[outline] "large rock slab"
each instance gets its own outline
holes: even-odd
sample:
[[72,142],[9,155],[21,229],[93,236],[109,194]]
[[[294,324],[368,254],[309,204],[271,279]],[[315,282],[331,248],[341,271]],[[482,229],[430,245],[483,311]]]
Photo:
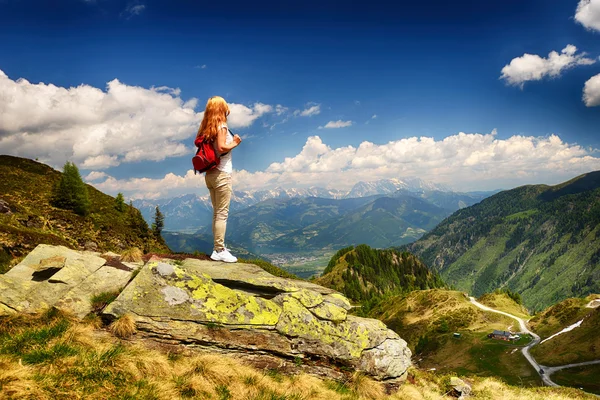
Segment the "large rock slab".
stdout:
[[138,330],[143,334],[168,343],[177,343],[245,352],[253,352],[289,358],[302,357],[321,359],[353,367],[379,379],[403,378],[410,364],[411,353],[404,340],[378,320],[354,317],[346,313],[351,307],[349,301],[339,293],[312,283],[275,277],[256,266],[242,263],[230,264],[189,259],[179,265],[163,260],[150,261],[114,302],[105,309],[104,313],[107,318],[116,318],[128,313],[135,319]]
[[[101,273],[92,278],[96,272],[107,262],[102,258],[92,253],[72,250],[62,246],[42,245],[38,246],[26,256],[24,260],[5,274],[0,276],[0,316],[17,312],[30,313],[39,313],[60,303],[65,298],[62,305],[69,303],[73,306],[65,308],[81,317],[84,309],[89,309],[91,296],[97,293],[97,288],[104,290],[115,290],[122,287],[126,282],[121,274]],[[116,271],[115,268],[106,267]]]
[[60,310],[67,312],[80,319],[84,318],[88,314],[92,311],[91,298],[104,292],[114,292],[122,290],[128,283],[132,275],[131,271],[123,270],[108,266],[103,266],[88,277],[80,284],[74,287],[60,298],[56,303],[54,307]]

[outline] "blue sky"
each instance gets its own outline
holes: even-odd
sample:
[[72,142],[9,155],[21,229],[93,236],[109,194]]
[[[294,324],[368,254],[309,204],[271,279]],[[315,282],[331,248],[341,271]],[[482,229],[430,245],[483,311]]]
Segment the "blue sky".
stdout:
[[[506,1],[349,2],[307,1],[290,6],[289,2],[238,2],[75,0],[56,1],[0,0],[0,69],[5,76],[0,88],[0,109],[6,117],[0,124],[0,152],[39,159],[59,168],[66,159],[73,160],[97,187],[110,193],[121,191],[132,197],[160,197],[202,190],[202,181],[189,175],[192,139],[207,97],[219,94],[235,105],[230,125],[246,139],[233,155],[238,189],[309,185],[345,188],[357,181],[417,175],[464,190],[505,188],[527,183],[553,183],[599,167],[600,85],[600,42],[600,0]],[[502,71],[516,59],[503,78]],[[589,100],[583,101],[585,85]]]

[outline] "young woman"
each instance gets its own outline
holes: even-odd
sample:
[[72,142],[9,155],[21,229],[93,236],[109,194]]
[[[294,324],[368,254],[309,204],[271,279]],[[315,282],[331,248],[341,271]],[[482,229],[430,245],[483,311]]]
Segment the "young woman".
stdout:
[[204,114],[196,139],[203,137],[213,141],[215,149],[221,156],[219,165],[215,168],[206,172],[205,179],[206,185],[209,191],[213,209],[213,223],[212,228],[214,240],[214,250],[211,256],[211,260],[227,262],[236,262],[237,258],[233,256],[225,246],[224,241],[232,189],[232,168],[231,151],[241,143],[241,137],[231,134],[227,125],[227,118],[230,112],[228,105],[222,97],[216,96],[208,100]]

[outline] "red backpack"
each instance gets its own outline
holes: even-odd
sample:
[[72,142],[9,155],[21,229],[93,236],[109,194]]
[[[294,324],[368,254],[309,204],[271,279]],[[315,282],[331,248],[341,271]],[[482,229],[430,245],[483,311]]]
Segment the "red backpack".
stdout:
[[[201,136],[196,139],[194,143],[198,148],[196,155],[192,158],[192,162],[195,174],[199,172],[201,173],[206,172],[215,168],[219,165],[220,161],[220,157],[228,153],[223,153],[219,155],[215,149],[212,141],[208,140]],[[228,132],[231,134],[231,131]]]

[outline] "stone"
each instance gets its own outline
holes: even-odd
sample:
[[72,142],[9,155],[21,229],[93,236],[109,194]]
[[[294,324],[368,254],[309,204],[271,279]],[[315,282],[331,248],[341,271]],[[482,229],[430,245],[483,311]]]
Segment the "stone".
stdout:
[[39,245],[31,252],[17,265],[5,274],[0,276],[0,303],[2,307],[1,312],[8,313],[13,312],[36,313],[41,312],[55,305],[61,298],[95,272],[104,264],[105,260],[92,254],[73,250],[61,246]]
[[60,298],[54,305],[56,308],[69,313],[80,319],[82,319],[92,311],[91,298],[105,292],[112,292],[121,291],[127,284],[132,276],[132,272],[118,269],[105,265],[90,275],[80,284],[74,287]]
[[459,395],[458,399],[463,399],[467,398],[470,394],[472,389],[471,390],[471,386],[461,379],[457,377],[451,377],[450,384],[453,388],[457,395]]
[[0,214],[12,215],[12,211],[9,206],[9,205],[5,200],[1,199],[0,200]]
[[262,354],[288,359],[297,357],[333,361],[362,371],[378,379],[403,379],[410,364],[411,353],[404,340],[378,320],[362,318],[346,314],[352,305],[341,293],[308,282],[275,277],[255,265],[241,263],[229,264],[188,258],[180,266],[155,258],[148,262],[114,302],[103,311],[105,317],[114,319],[128,313],[133,316],[139,333],[168,344],[183,344],[223,351]]
[[98,251],[98,245],[96,242],[92,241],[86,241],[84,245],[84,249],[87,251],[96,252]]

